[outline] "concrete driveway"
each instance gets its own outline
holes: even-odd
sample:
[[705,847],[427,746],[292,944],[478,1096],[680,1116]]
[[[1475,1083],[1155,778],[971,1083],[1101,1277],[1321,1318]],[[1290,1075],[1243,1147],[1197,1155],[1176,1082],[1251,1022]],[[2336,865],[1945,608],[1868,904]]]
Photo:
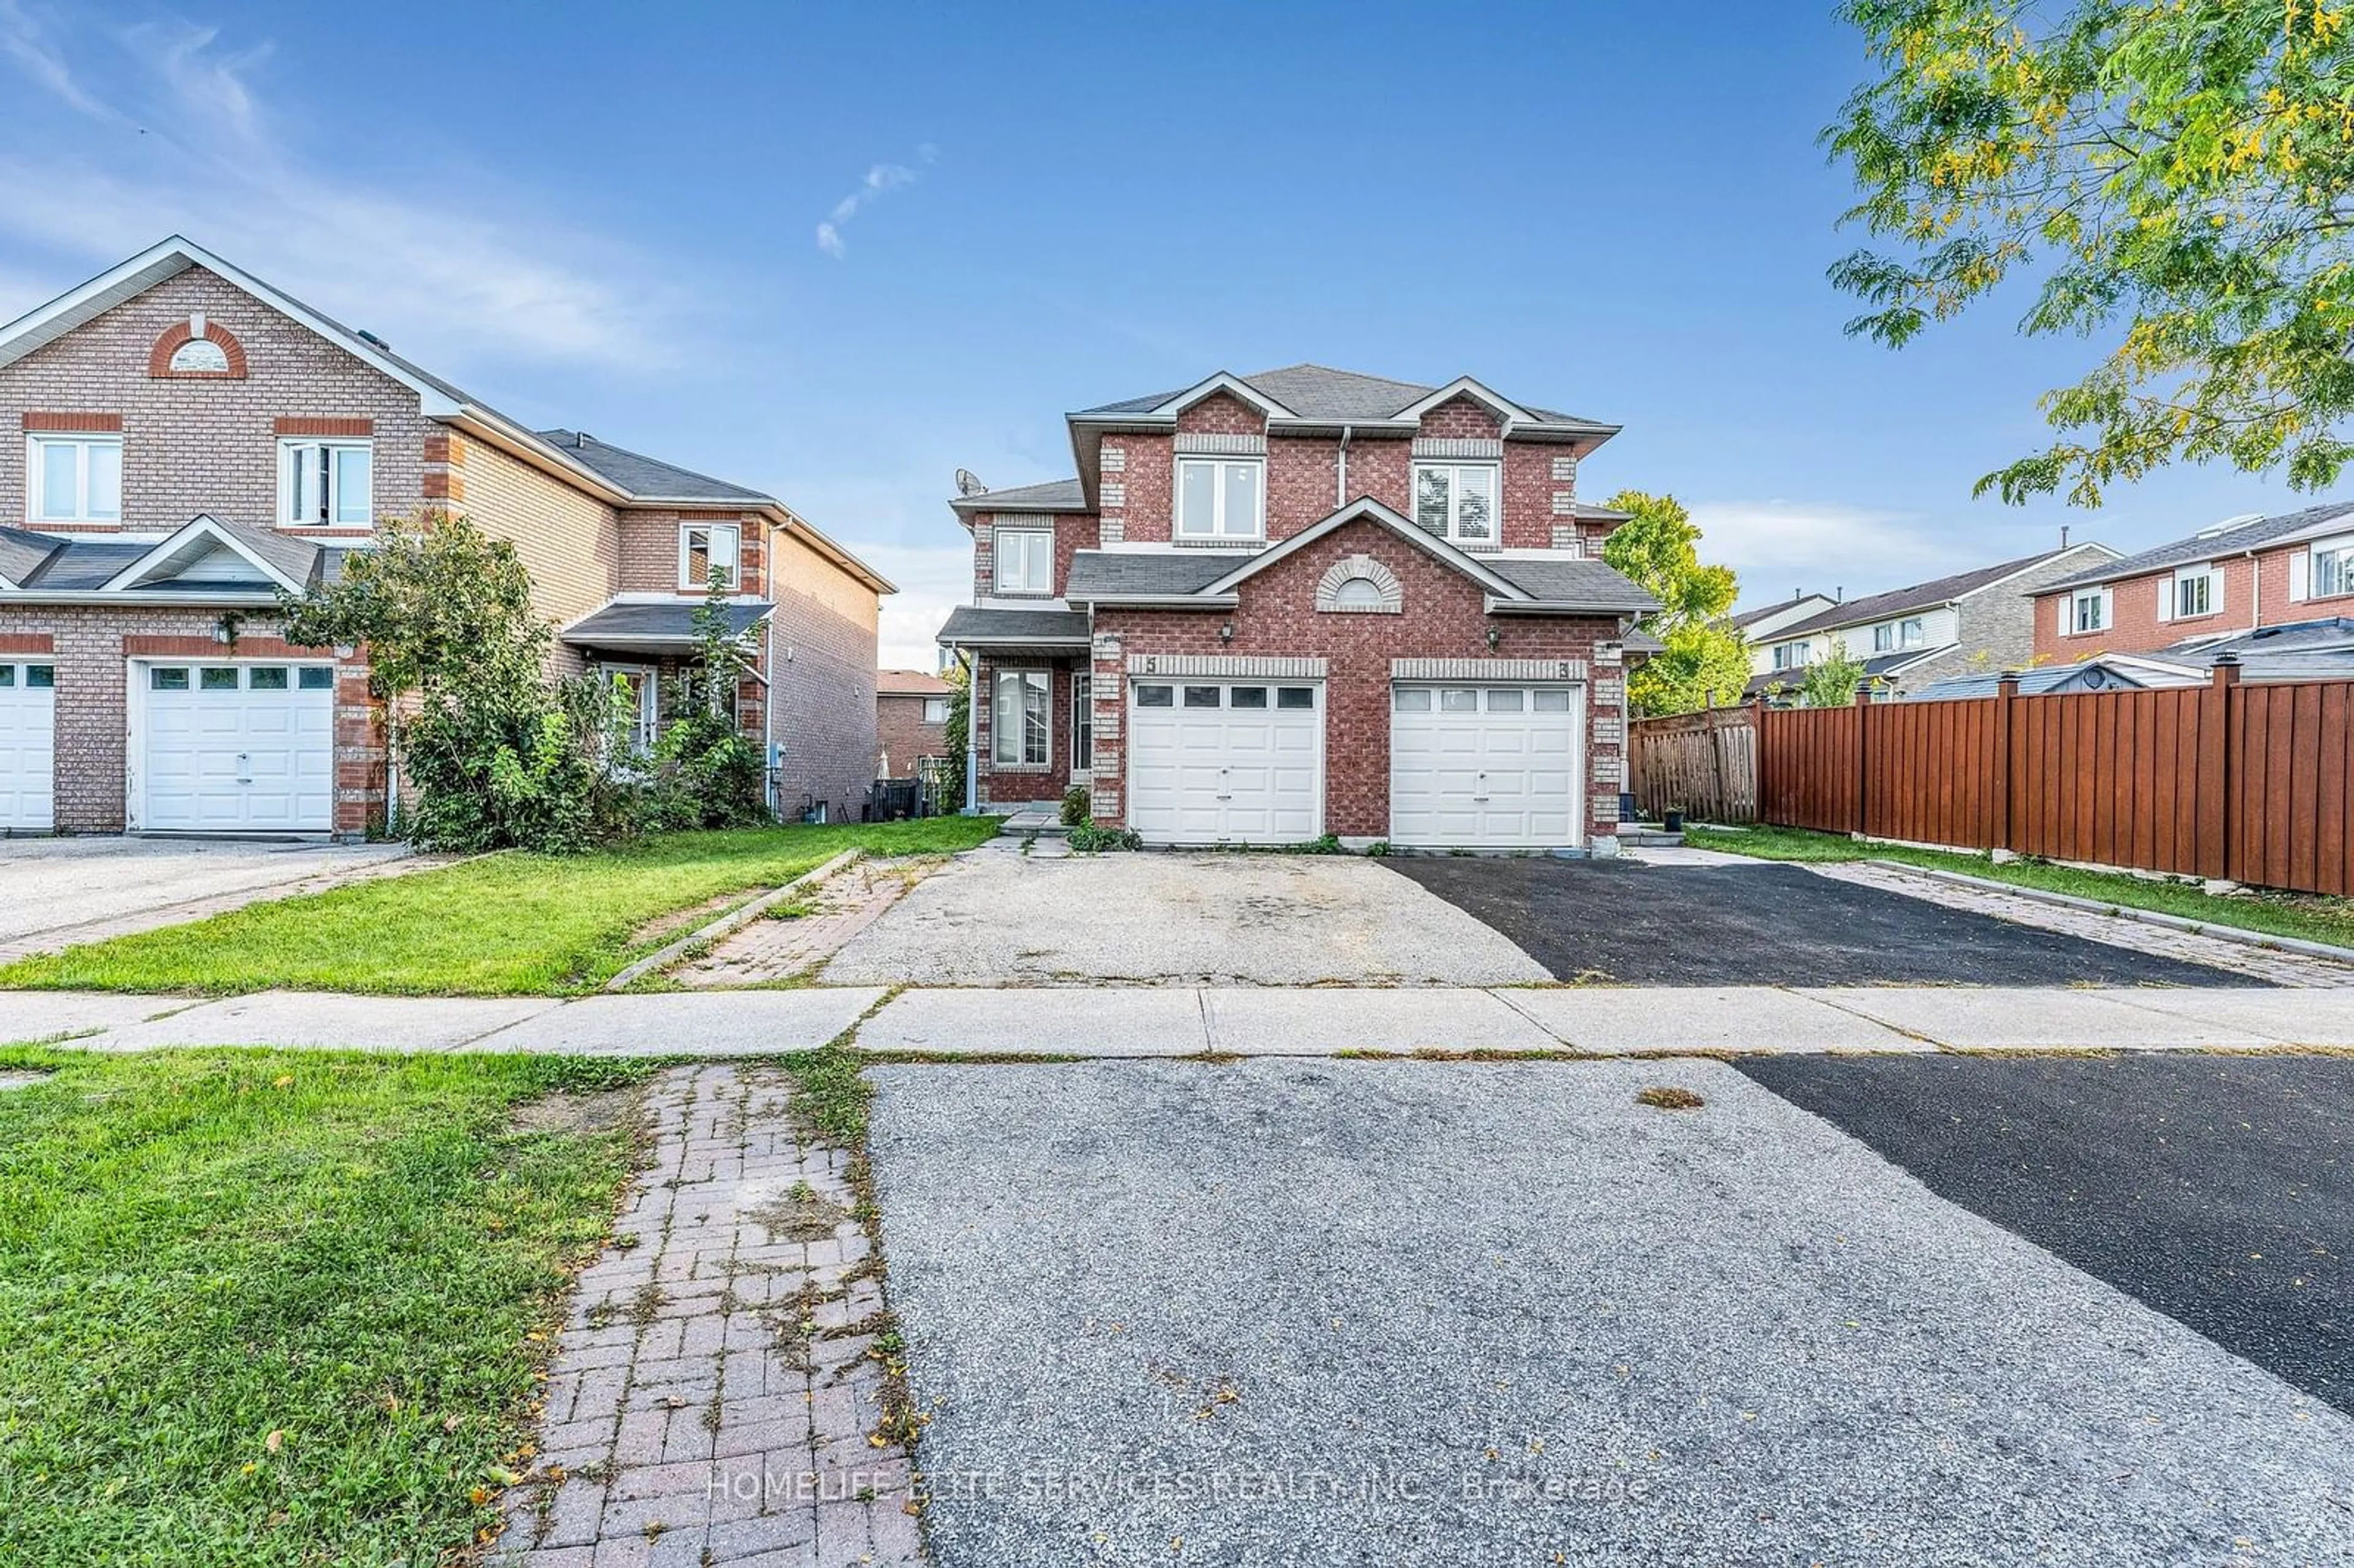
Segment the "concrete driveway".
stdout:
[[1348,856],[1150,853],[1041,859],[1018,853],[1009,839],[957,858],[849,942],[821,974],[826,983],[955,986],[1087,983],[1484,985],[1543,980],[1548,971],[1505,936],[1373,861]]
[[422,859],[406,864],[406,845],[96,837],[0,839],[0,960],[207,915],[259,899],[316,890],[350,878],[440,862]]
[[[880,1068],[871,1153],[915,1397],[934,1416],[922,1442],[928,1539],[939,1568],[1103,1563],[2018,1563],[2105,1564],[2354,1561],[2354,1420],[2116,1287],[1932,1191],[1836,1128],[1719,1063],[1473,1064],[1262,1061]],[[1700,1109],[1652,1110],[1634,1096],[1663,1083],[1702,1095]]]

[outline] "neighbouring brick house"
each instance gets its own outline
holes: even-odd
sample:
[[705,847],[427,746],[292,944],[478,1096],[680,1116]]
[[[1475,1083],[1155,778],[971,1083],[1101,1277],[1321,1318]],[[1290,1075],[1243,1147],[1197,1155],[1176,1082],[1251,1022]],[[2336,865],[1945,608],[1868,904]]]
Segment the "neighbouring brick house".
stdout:
[[1747,686],[1752,696],[1803,683],[1807,666],[1841,652],[1861,662],[1867,676],[1890,694],[1902,694],[1942,678],[2025,664],[2036,649],[2037,629],[2030,596],[2050,584],[2117,559],[2118,551],[2087,541],[1854,599],[1832,602],[1810,614],[1751,632],[1753,676]]
[[1577,465],[1617,428],[1511,401],[1468,377],[1433,387],[1302,365],[1246,377],[1220,373],[1190,387],[1067,415],[1076,478],[961,497],[951,504],[974,540],[974,602],[953,611],[940,638],[973,664],[972,788],[984,807],[1057,798],[1076,780],[1091,786],[1095,819],[1168,843],[1286,842],[1332,833],[1348,842],[1500,849],[1615,850],[1621,768],[1626,640],[1651,599],[1598,558],[1603,539],[1626,515],[1576,501]]
[[878,673],[876,691],[878,751],[876,771],[877,778],[912,778],[919,759],[945,757],[951,686],[938,676],[917,671],[884,670]]
[[2354,616],[2354,502],[2338,502],[2277,515],[2235,517],[2179,540],[2070,575],[2040,588],[2035,603],[2033,654],[2041,661],[2073,663],[2101,653],[2133,654],[2180,649],[2264,628]]
[[362,832],[385,815],[389,775],[363,651],[291,647],[272,632],[275,595],[334,578],[351,551],[368,549],[381,519],[446,509],[514,544],[557,638],[558,669],[611,671],[641,693],[641,739],[659,726],[659,677],[694,656],[693,612],[714,566],[734,580],[728,615],[757,644],[756,671],[737,693],[739,722],[770,746],[772,790],[781,811],[857,816],[871,787],[878,596],[891,586],[769,496],[646,458],[568,429],[533,431],[218,258],[175,237],[0,329],[0,417],[21,433],[0,446],[0,832]]

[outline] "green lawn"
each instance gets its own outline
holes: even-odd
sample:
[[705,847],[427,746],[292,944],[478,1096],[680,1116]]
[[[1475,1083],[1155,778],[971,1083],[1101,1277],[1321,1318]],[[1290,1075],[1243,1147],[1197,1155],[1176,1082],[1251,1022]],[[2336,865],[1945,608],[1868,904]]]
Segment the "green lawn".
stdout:
[[2221,896],[2206,895],[2196,883],[2154,880],[2120,874],[2086,871],[2029,859],[1995,865],[1986,855],[1859,842],[1841,835],[1794,829],[1760,827],[1738,832],[1696,828],[1688,831],[1685,842],[1696,847],[1778,861],[1825,862],[1879,859],[1953,871],[1990,880],[2273,935],[2354,947],[2354,899],[2282,893],[2249,893]]
[[997,831],[994,820],[949,817],[879,825],[803,826],[667,835],[625,847],[569,857],[506,854],[262,904],[180,926],[78,947],[0,967],[0,986],[222,994],[285,988],[408,994],[499,995],[570,993],[596,988],[652,943],[631,940],[652,919],[720,897],[773,887],[854,846],[879,854],[944,853],[974,847]]
[[52,1069],[35,1087],[0,1090],[0,1563],[29,1568],[436,1564],[493,1523],[503,1469],[521,1469],[537,1365],[558,1323],[567,1274],[603,1237],[631,1156],[621,1107],[607,1103],[603,1128],[514,1132],[514,1107],[552,1089],[606,1090],[634,1083],[642,1069],[541,1059],[222,1051],[111,1057],[20,1046],[0,1050],[0,1070]]

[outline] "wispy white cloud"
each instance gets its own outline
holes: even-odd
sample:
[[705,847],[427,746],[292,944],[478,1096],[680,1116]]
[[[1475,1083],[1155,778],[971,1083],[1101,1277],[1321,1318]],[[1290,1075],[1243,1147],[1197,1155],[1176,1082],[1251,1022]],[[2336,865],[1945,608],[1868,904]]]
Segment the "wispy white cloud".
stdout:
[[[44,192],[42,200],[0,203],[0,235],[102,263],[133,253],[175,228],[338,313],[368,313],[361,324],[432,340],[422,347],[460,364],[488,347],[557,360],[653,366],[678,353],[668,319],[680,302],[649,279],[653,269],[626,248],[545,221],[512,192],[485,191],[469,205],[460,180],[444,175],[429,194],[369,186],[308,163],[268,111],[269,41],[228,42],[217,29],[160,21],[103,33],[14,0],[0,0],[0,56],[42,92],[10,94],[29,134],[0,157],[0,186]],[[115,138],[69,132],[37,147],[41,94],[55,107],[117,127]]]
[[972,592],[972,557],[970,545],[931,547],[850,543],[848,547],[896,586],[899,592],[883,600],[878,655],[881,667],[933,670],[938,664],[937,633],[954,607],[970,602]]
[[[858,186],[834,205],[826,219],[816,225],[816,241],[820,249],[838,260],[846,258],[846,249],[842,231],[862,209],[893,191],[917,181],[917,170],[897,163],[878,163],[869,167]],[[938,154],[935,144],[927,142],[917,148],[918,162],[928,164],[935,161]]]
[[1799,590],[1829,592],[1843,588],[1850,597],[1899,587],[2018,552],[1988,548],[1984,535],[1973,536],[1919,514],[1836,503],[1780,500],[1693,503],[1689,511],[1702,531],[1702,557],[1733,567],[1740,577],[1744,605],[1760,604]]

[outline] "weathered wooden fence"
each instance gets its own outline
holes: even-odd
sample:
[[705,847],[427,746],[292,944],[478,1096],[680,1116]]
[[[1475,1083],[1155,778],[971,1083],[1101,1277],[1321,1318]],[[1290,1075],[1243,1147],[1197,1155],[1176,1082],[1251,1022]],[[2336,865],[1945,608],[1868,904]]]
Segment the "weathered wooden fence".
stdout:
[[1628,727],[1628,787],[1646,814],[1654,818],[1670,810],[1681,810],[1700,820],[1744,822],[1756,820],[1757,731],[1755,709],[1743,706],[1637,721]]
[[2009,687],[1993,698],[1870,704],[1839,709],[1761,711],[1757,715],[1757,819],[1767,823],[2023,853],[2336,895],[2354,889],[2354,681],[2241,684],[2236,665],[2222,664],[2206,687],[2020,696]]

